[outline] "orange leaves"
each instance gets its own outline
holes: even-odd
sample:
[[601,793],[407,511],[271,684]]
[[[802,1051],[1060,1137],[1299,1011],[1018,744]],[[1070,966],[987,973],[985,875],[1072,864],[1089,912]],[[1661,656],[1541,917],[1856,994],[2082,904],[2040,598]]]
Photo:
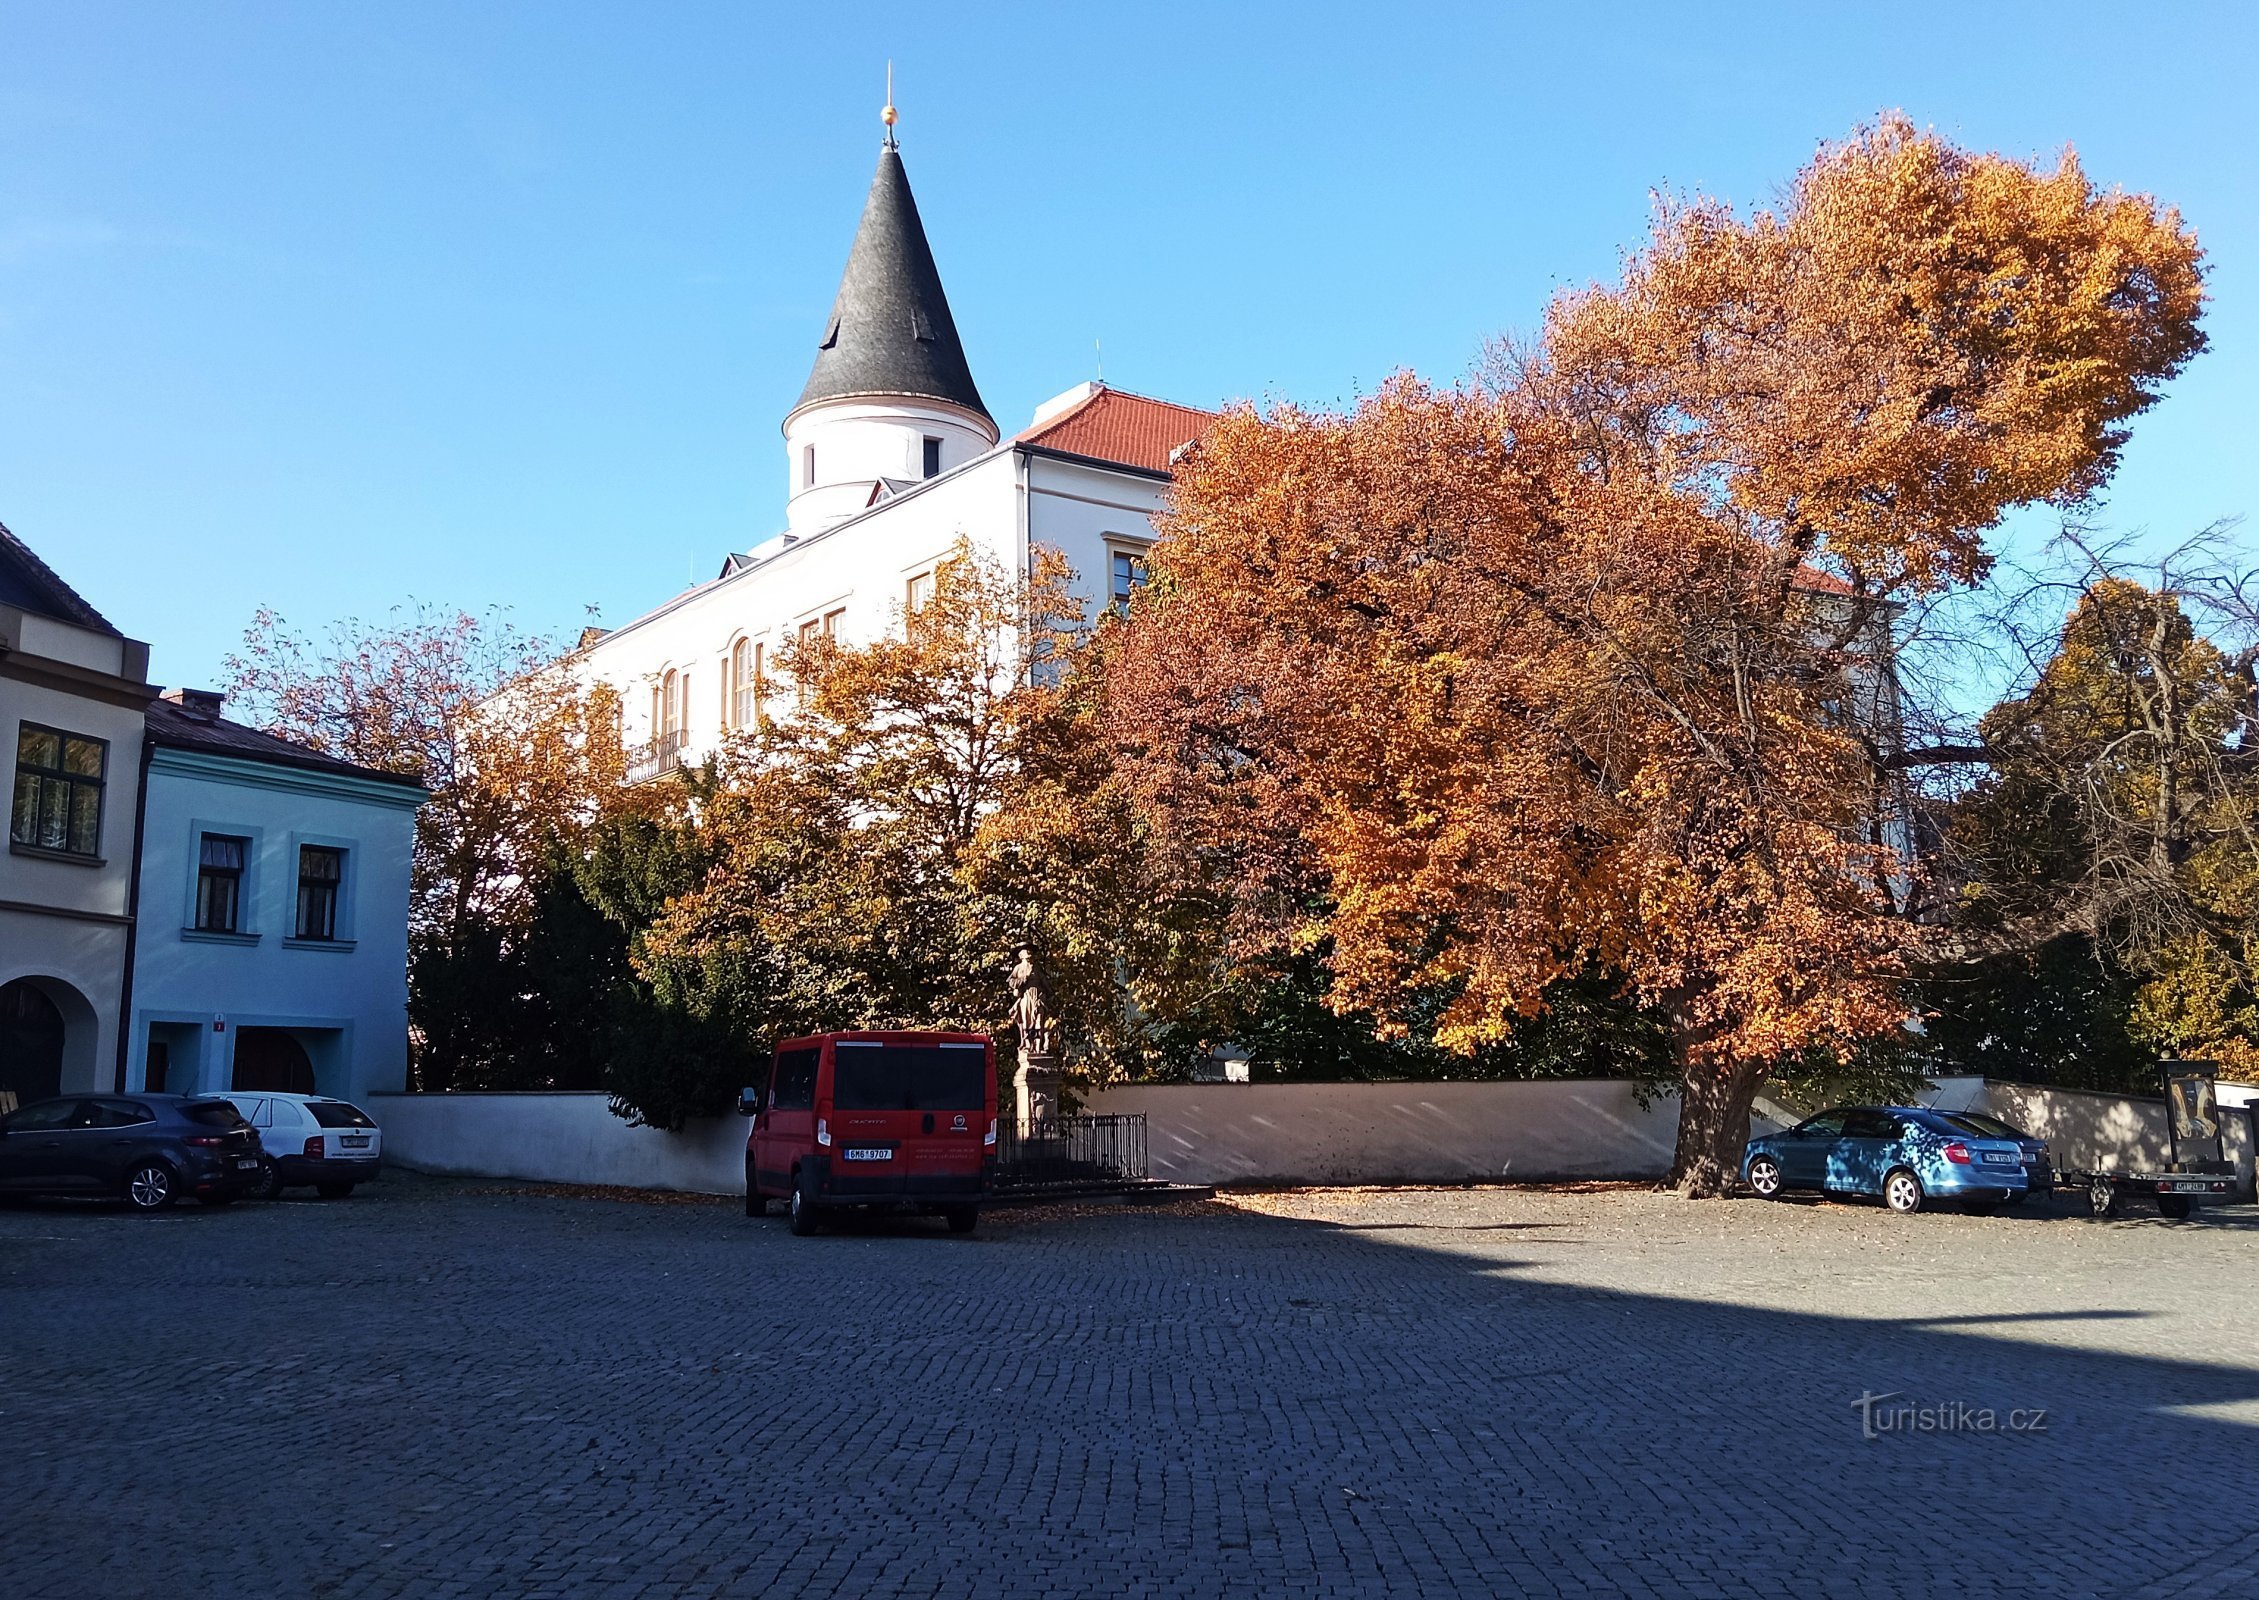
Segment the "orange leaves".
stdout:
[[1963,151],[1891,118],[1818,155],[1780,213],[1743,220],[1713,201],[1668,206],[1620,285],[1563,297],[1537,350],[1497,358],[1485,388],[1444,394],[1401,376],[1347,415],[1236,412],[1182,465],[1153,583],[1105,655],[1107,727],[1173,870],[1230,893],[1232,943],[1243,956],[1331,941],[1332,1003],[1392,1017],[1416,991],[1455,992],[1437,1037],[1470,1049],[1529,1013],[1550,981],[1598,963],[1670,1016],[1683,1058],[1773,1057],[1884,1032],[1902,1020],[1901,811],[1886,755],[1892,708],[1889,601],[1981,573],[1984,533],[2010,504],[2086,495],[2108,474],[2125,421],[2200,347],[2198,252],[2176,217],[2145,200],[2096,193],[2071,161],[2050,174]]

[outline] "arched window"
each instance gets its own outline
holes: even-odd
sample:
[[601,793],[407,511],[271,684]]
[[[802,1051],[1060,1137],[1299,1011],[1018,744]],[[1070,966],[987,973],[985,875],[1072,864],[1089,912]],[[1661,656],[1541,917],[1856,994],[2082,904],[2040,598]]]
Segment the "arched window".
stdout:
[[757,679],[755,647],[752,641],[740,637],[732,648],[729,671],[730,689],[730,713],[732,725],[740,728],[749,727],[754,723],[757,711]]
[[662,737],[678,733],[681,725],[681,677],[676,671],[669,669],[662,680],[660,733]]

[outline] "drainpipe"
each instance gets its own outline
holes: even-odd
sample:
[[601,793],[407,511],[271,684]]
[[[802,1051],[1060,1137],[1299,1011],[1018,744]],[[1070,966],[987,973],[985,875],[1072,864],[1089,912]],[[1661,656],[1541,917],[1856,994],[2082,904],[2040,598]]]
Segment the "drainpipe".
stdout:
[[147,792],[153,743],[146,725],[140,751],[127,910],[127,924],[113,1093],[127,1093],[127,1077],[133,1026],[133,998],[138,935],[138,905],[142,874]]

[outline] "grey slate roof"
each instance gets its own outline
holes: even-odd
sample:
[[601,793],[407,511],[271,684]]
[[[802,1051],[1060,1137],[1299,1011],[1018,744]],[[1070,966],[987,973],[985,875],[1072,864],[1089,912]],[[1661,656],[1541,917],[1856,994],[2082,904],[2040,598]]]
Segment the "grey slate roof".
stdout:
[[174,703],[160,698],[147,707],[146,730],[150,742],[159,746],[252,760],[313,771],[349,776],[421,790],[423,786],[418,778],[345,761],[221,717],[202,718],[190,714]]
[[0,524],[0,603],[118,638],[120,632],[74,590],[11,531]]
[[830,318],[810,376],[797,404],[854,396],[897,395],[943,399],[990,417],[974,383],[897,149],[883,149]]

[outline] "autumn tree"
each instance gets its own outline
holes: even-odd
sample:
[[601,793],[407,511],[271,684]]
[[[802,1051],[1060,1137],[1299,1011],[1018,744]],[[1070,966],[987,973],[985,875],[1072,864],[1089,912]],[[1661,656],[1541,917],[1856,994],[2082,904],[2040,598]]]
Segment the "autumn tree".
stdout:
[[1234,952],[1329,950],[1330,1004],[1403,1029],[1407,996],[1447,992],[1435,1039],[1468,1052],[1528,1024],[1563,977],[1598,970],[1661,1020],[1682,1096],[1675,1178],[1687,1194],[1721,1193],[1735,1176],[1750,1102],[1770,1071],[1816,1052],[1852,1055],[1902,1026],[1908,973],[1928,953],[1895,753],[1890,623],[1897,607],[1986,574],[1986,533],[2015,505],[2077,503],[2105,482],[2132,419],[2200,346],[2198,249],[2175,215],[2146,199],[2097,191],[2068,155],[2052,172],[1961,149],[1893,117],[1819,153],[1778,209],[1744,218],[1709,200],[1667,204],[1619,283],[1562,296],[1531,346],[1499,352],[1483,382],[1447,393],[1401,378],[1347,415],[1234,413],[1183,463],[1152,583],[1108,672],[1108,722],[1161,856],[1177,874],[1227,894]]
[[[1155,998],[1148,974],[1171,971],[1152,907],[1136,889],[1143,856],[1118,832],[1129,814],[1110,785],[1083,676],[1074,670],[1088,637],[1072,574],[1056,553],[1038,548],[1024,577],[961,542],[924,604],[878,641],[858,646],[820,638],[783,650],[756,725],[737,733],[710,773],[694,774],[673,812],[652,822],[696,855],[700,869],[664,887],[634,938],[635,971],[681,1009],[754,1038],[859,1026],[994,1028],[1009,1007],[1004,982],[1014,944],[1028,940],[1041,949],[1084,1081],[1118,1071],[1140,1049],[1134,995]],[[713,1108],[730,1085],[694,1065],[675,1072],[659,1064],[624,1105],[654,1123]]]
[[497,614],[482,618],[419,605],[378,623],[347,620],[317,643],[269,610],[258,611],[239,652],[228,657],[228,693],[260,727],[340,758],[421,779],[432,797],[418,812],[411,873],[410,1010],[418,1042],[416,1080],[423,1086],[520,1086],[588,1075],[586,1014],[558,1002],[574,982],[540,982],[540,972],[594,964],[624,971],[624,955],[571,898],[564,866],[620,780],[616,700],[606,689],[585,690],[555,643],[523,633]]
[[[1938,809],[1939,875],[1959,926],[1980,934],[2002,927],[2062,925],[2052,955],[2013,952],[1993,958],[1993,973],[2006,979],[2052,961],[2060,988],[2102,1001],[2098,1043],[2119,1030],[2138,1053],[2211,1057],[2231,1073],[2259,1077],[2259,694],[2259,608],[2252,605],[2253,574],[2217,557],[2222,538],[2201,537],[2155,561],[2141,582],[2126,562],[2073,536],[2073,568],[2024,599],[2022,610],[2068,592],[2071,606],[2027,686],[1985,714],[1968,743],[1910,748],[1902,759],[1918,770],[1972,768],[1980,776]],[[1953,1011],[1969,974],[1934,975],[1928,987]],[[1995,624],[2012,636],[2021,619],[2009,614]]]

